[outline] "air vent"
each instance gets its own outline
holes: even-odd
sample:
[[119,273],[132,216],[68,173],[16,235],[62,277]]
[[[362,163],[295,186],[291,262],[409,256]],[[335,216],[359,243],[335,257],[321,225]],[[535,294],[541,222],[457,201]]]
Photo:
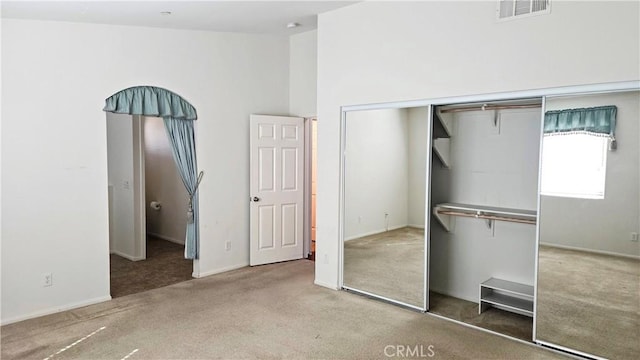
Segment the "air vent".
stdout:
[[511,18],[516,18],[525,16],[547,14],[550,12],[550,0],[498,0],[498,7],[497,11],[499,20]]

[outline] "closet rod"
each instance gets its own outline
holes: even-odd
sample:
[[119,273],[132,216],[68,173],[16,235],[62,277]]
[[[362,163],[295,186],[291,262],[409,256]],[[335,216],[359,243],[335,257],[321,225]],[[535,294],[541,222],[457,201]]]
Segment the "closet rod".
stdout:
[[470,213],[452,211],[442,210],[438,210],[438,214],[466,217],[476,218],[490,220],[506,221],[511,222],[529,224],[536,224],[536,220],[532,220],[516,218],[501,216]]
[[489,110],[517,109],[537,108],[541,108],[542,106],[539,102],[534,104],[507,105],[484,105],[469,107],[443,109],[439,111],[442,113],[450,113],[470,111]]

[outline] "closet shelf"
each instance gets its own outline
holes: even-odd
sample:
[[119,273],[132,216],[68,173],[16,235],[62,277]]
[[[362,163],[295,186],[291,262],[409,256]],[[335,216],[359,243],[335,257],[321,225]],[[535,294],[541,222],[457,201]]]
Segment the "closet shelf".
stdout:
[[480,285],[479,314],[493,306],[504,310],[513,312],[532,317],[533,313],[534,287],[532,286],[495,278],[491,278]]
[[453,120],[449,117],[443,115],[438,112],[440,111],[434,111],[433,132],[433,138],[439,139],[440,138],[450,138],[452,134],[452,124]]
[[440,224],[444,227],[447,232],[450,232],[451,226],[451,216],[468,217],[487,220],[490,228],[494,221],[500,221],[513,222],[527,224],[536,224],[537,220],[537,211],[505,208],[465,204],[444,203],[436,205],[433,209],[433,214]]
[[449,169],[451,164],[450,161],[450,139],[446,138],[437,138],[433,140],[433,147],[434,153],[441,163],[443,167]]

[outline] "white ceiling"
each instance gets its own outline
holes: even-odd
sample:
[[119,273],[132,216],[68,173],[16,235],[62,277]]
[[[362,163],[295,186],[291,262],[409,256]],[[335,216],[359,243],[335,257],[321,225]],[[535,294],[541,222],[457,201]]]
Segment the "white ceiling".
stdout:
[[[260,33],[286,35],[308,31],[317,28],[317,14],[353,4],[354,1],[150,1],[1,1],[1,13],[3,18],[31,19],[91,23],[215,31],[223,32]],[[286,24],[291,22],[299,22],[302,26],[292,29],[287,29]],[[170,11],[172,15],[161,15],[162,11]]]

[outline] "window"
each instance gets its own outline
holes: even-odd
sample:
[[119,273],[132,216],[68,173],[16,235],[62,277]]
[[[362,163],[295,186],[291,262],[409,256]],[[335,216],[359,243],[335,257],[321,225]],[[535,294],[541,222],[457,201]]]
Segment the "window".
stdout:
[[526,15],[533,15],[548,14],[550,11],[549,0],[498,0],[498,19],[502,19],[525,16]]
[[543,139],[541,177],[541,195],[594,199],[604,199],[606,164],[609,137],[584,134],[569,134],[567,135],[545,135]]

